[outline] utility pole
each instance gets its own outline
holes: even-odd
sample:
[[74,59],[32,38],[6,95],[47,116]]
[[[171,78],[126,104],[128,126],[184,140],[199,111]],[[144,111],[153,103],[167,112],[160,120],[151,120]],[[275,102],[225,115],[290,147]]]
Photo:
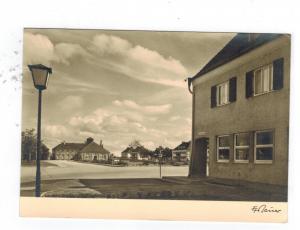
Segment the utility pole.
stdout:
[[162,178],[161,171],[161,165],[162,167],[161,163],[162,165],[161,159],[162,161],[162,150],[160,150],[159,157],[159,168],[160,174],[160,178]]

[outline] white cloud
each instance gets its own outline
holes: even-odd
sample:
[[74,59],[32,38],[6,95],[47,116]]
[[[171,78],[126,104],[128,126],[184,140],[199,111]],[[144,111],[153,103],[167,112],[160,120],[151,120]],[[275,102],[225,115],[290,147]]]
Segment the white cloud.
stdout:
[[86,56],[90,56],[81,46],[77,44],[65,43],[59,43],[54,45],[48,37],[40,34],[24,33],[24,65],[38,63],[46,65],[50,65],[52,61],[53,62],[60,62],[68,65],[71,58],[77,55]]
[[152,141],[144,141],[140,143],[145,146],[147,148],[151,150],[155,150],[156,147],[159,147]]
[[107,110],[99,109],[95,111],[90,115],[84,116],[75,116],[70,119],[69,124],[74,127],[80,129],[78,130],[82,131],[97,133],[119,133],[146,132],[147,128],[140,123],[135,121],[130,120],[126,115],[122,114],[116,114]]
[[151,66],[155,68],[159,68],[163,70],[165,70],[178,74],[186,74],[186,70],[182,64],[177,60],[171,57],[165,58],[158,53],[158,52],[145,48],[141,46],[135,46],[135,47],[129,50],[129,56],[134,60],[138,62],[143,63],[149,66]]
[[187,122],[188,126],[192,126],[192,119],[190,118],[186,118],[185,121]]
[[38,34],[35,35],[30,33],[24,33],[24,64],[41,63],[49,66],[49,62],[52,61],[57,60],[57,58],[55,54],[54,53],[54,46],[47,36],[42,35]]
[[115,105],[120,107],[124,107],[130,109],[139,111],[143,113],[150,114],[154,114],[152,115],[159,114],[165,114],[169,113],[172,107],[172,105],[171,104],[157,105],[140,105],[135,102],[131,100],[124,100],[122,101],[116,100],[112,103]]
[[67,96],[62,100],[58,103],[59,107],[62,109],[68,110],[77,109],[83,106],[83,101],[82,97],[78,96],[68,95],[70,96]]
[[138,45],[134,46],[127,40],[114,36],[102,34],[96,36],[92,39],[91,44],[86,50],[78,44],[70,43],[59,43],[54,45],[47,36],[39,34],[33,34],[28,32],[24,34],[24,64],[40,63],[51,66],[52,62],[62,63],[70,66],[70,61],[73,57],[80,56],[86,57],[86,60],[91,61],[93,64],[100,65],[99,58],[101,58],[101,65],[106,65],[106,67],[141,81],[150,82],[171,86],[181,87],[185,87],[184,79],[187,77],[187,71],[180,61],[170,56],[166,58],[156,51]]
[[67,137],[69,136],[67,135],[71,135],[70,134],[66,128],[65,126],[59,125],[46,125],[45,127],[45,131],[47,134],[47,136],[54,137],[58,139],[63,139]]
[[170,117],[170,119],[168,120],[172,121],[176,121],[180,119],[181,117],[177,115]]
[[[168,132],[153,127],[152,122],[156,122],[151,119],[147,119],[149,115],[151,117],[153,113],[155,114],[163,112],[169,111],[169,106],[158,107],[152,106],[149,107],[145,106],[141,106],[132,101],[127,100],[126,102],[120,101],[114,101],[113,106],[108,107],[104,108],[100,108],[96,110],[90,114],[85,116],[75,116],[71,117],[69,121],[69,125],[77,132],[81,134],[88,134],[101,135],[107,137],[111,137],[111,141],[112,140],[121,135],[123,141],[128,141],[133,138],[137,137],[141,138],[146,141],[150,141],[152,138],[157,139],[168,135]],[[139,118],[135,120],[132,116],[134,114]],[[133,108],[134,112],[130,112]]]
[[179,87],[185,87],[184,79],[187,77],[187,71],[180,61],[170,56],[168,57],[164,57],[156,51],[138,45],[134,46],[129,41],[115,36],[100,34],[93,38],[91,45],[88,49],[91,52],[97,55],[101,55],[102,61],[107,63],[114,70],[122,73],[139,80],[147,82],[150,82]]
[[101,34],[95,36],[92,41],[93,46],[89,47],[90,50],[98,53],[102,55],[109,54],[119,54],[123,55],[124,54],[131,49],[132,49],[132,45],[128,41],[115,36]]
[[56,45],[55,44],[54,50],[55,54],[57,57],[58,61],[68,65],[71,63],[68,61],[71,57],[78,56],[89,56],[91,55],[79,45],[77,44],[64,43],[60,43]]

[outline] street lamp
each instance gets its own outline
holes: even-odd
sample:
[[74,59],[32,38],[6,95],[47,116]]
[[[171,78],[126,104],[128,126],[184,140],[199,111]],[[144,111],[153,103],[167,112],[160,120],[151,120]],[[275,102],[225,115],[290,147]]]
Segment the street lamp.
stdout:
[[34,85],[36,89],[38,89],[39,96],[38,97],[38,111],[37,132],[37,142],[36,163],[36,174],[35,191],[35,195],[36,197],[40,197],[41,189],[41,179],[40,166],[41,144],[41,114],[42,94],[42,90],[46,90],[48,81],[49,74],[52,74],[52,69],[45,66],[41,64],[36,64],[38,65],[28,65],[29,69],[31,72]]

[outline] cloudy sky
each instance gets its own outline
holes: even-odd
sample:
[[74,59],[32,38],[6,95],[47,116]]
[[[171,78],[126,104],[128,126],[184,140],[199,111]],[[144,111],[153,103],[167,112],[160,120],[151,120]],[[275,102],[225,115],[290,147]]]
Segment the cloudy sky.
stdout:
[[25,29],[24,34],[23,87],[23,109],[22,130],[29,128],[36,128],[37,102],[37,93],[33,86],[30,74],[26,65],[39,63],[52,67],[54,73],[50,76],[48,88],[43,94],[42,125],[42,138],[47,146],[52,148],[64,140],[68,142],[83,142],[88,137],[93,137],[96,142],[103,140],[105,148],[117,155],[128,146],[132,140],[137,139],[146,147],[153,149],[160,145],[174,148],[183,141],[191,140],[191,121],[192,99],[187,89],[184,79],[198,72],[234,35],[229,33],[156,32],[134,31],[41,29]]

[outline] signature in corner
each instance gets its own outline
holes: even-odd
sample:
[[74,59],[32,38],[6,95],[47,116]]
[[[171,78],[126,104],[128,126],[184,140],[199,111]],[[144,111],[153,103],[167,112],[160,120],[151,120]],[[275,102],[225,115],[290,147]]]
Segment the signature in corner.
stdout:
[[271,206],[272,207],[269,207],[265,204],[258,206],[253,206],[251,210],[252,210],[253,213],[279,213],[283,210],[280,209],[277,209]]

